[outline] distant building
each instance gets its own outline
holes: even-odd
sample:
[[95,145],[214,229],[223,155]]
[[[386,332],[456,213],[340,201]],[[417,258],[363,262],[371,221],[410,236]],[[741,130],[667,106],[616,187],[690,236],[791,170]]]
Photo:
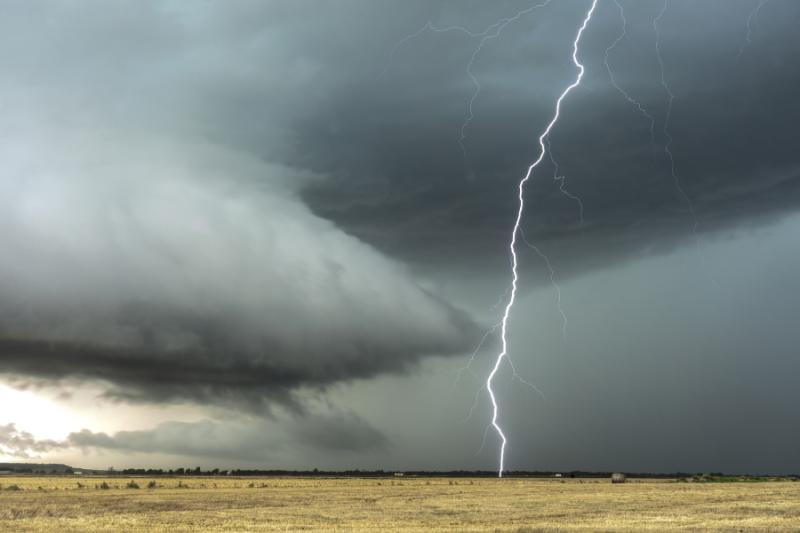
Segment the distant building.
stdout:
[[553,477],[557,478],[561,478],[563,477],[561,473],[555,473]]
[[614,483],[625,483],[626,481],[626,477],[624,474],[620,473],[613,473],[611,477],[611,482]]
[[404,475],[404,473],[402,472],[395,472],[394,475],[396,477],[403,477]]

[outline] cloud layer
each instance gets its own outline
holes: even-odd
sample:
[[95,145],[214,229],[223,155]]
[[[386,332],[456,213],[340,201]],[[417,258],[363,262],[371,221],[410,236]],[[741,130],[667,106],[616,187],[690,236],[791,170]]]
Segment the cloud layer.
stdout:
[[117,396],[155,401],[170,399],[231,400],[269,398],[289,401],[290,392],[303,386],[318,387],[345,380],[404,370],[423,356],[454,354],[468,347],[473,325],[466,315],[420,287],[404,268],[309,212],[286,184],[289,179],[310,179],[294,170],[267,164],[214,146],[143,142],[132,137],[106,142],[98,135],[75,134],[69,140],[19,136],[0,147],[0,231],[4,258],[0,263],[0,350],[3,372],[56,379],[74,377],[107,381]]

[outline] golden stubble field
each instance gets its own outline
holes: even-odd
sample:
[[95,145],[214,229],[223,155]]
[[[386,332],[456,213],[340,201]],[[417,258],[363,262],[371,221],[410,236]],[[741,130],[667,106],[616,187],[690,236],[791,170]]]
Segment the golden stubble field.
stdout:
[[[392,478],[385,479],[187,477],[183,478],[0,477],[0,532],[79,532],[292,531],[507,532],[564,531],[800,531],[800,482],[734,483],[682,483],[666,481],[635,481],[614,486],[607,480],[592,480]],[[111,487],[107,490],[95,488],[105,482]],[[140,489],[125,487],[133,480]],[[157,487],[146,488],[152,479]],[[12,484],[22,490],[7,490]]]

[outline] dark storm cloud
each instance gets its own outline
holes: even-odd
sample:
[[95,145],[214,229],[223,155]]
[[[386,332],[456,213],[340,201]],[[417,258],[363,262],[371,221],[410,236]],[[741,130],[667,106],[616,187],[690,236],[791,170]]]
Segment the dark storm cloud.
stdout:
[[[283,349],[264,347],[258,352],[232,352],[236,347],[236,341],[231,340],[216,346],[182,351],[158,351],[151,349],[128,349],[114,345],[80,344],[57,341],[1,339],[0,344],[4,373],[50,380],[83,379],[104,382],[110,387],[106,395],[112,398],[140,402],[199,400],[244,408],[260,414],[270,407],[266,400],[275,400],[302,412],[303,404],[291,394],[302,387],[323,389],[332,384],[358,378],[367,378],[383,373],[398,373],[406,371],[423,356],[428,355],[425,348],[413,344],[391,347],[366,346],[345,351],[287,353]],[[294,361],[281,360],[290,355],[294,355]],[[447,346],[441,346],[436,353],[443,353]]]
[[[102,3],[32,3],[23,5],[3,4],[0,94],[7,105],[0,131],[0,372],[32,379],[90,379],[107,383],[112,396],[145,401],[184,400],[243,402],[263,409],[263,399],[293,403],[292,392],[302,388],[322,389],[334,383],[407,370],[425,356],[462,354],[473,338],[474,325],[468,316],[420,285],[404,267],[309,211],[297,192],[326,175],[272,162],[279,159],[288,97],[313,79],[318,66],[312,61],[285,55],[299,21],[289,6],[244,3],[218,13],[219,7],[129,3],[113,11]],[[256,155],[241,137],[271,146]]]
[[[536,137],[553,111],[555,96],[576,74],[569,60],[572,37],[588,2],[557,2],[510,24],[500,38],[488,42],[475,61],[474,71],[482,86],[466,141],[467,157],[461,155],[457,142],[472,88],[464,68],[476,42],[458,33],[424,33],[399,47],[383,75],[344,87],[301,128],[301,138],[320,149],[302,153],[309,167],[333,169],[334,179],[313,186],[304,194],[314,209],[381,248],[427,266],[468,261],[473,265],[494,258],[493,268],[505,262],[505,245],[514,210],[515,184],[537,153]],[[800,8],[792,2],[769,2],[760,12],[752,33],[752,43],[738,56],[746,34],[746,19],[753,6],[747,2],[685,2],[671,1],[660,25],[665,77],[676,96],[670,126],[678,180],[692,202],[701,232],[723,229],[739,223],[767,221],[796,208],[800,199],[800,168],[796,155],[796,126],[800,113],[795,96],[800,86],[798,40],[795,28]],[[601,1],[581,44],[581,59],[587,70],[583,85],[568,96],[551,144],[570,191],[584,200],[585,223],[580,225],[578,205],[560,193],[548,160],[527,187],[526,235],[552,252],[560,273],[578,273],[636,255],[693,241],[691,210],[674,183],[663,148],[666,94],[660,82],[652,22],[663,2],[625,2],[629,33],[610,54],[610,64],[620,85],[642,102],[655,118],[655,147],[650,143],[649,122],[611,86],[602,56],[623,28],[615,4]],[[448,12],[433,20],[441,27],[449,22],[481,28],[477,17],[470,21]],[[518,5],[483,6],[500,17]]]
[[33,139],[39,149],[49,145],[47,155],[31,154],[9,142],[0,153],[4,159],[1,226],[6,254],[0,267],[0,346],[4,373],[51,378],[86,378],[111,383],[114,396],[149,401],[197,399],[226,402],[248,399],[257,406],[261,397],[290,402],[290,392],[304,386],[319,388],[350,379],[406,370],[422,357],[460,353],[474,335],[470,318],[417,284],[402,267],[310,213],[281,182],[293,170],[273,167],[207,146],[191,148],[170,143],[165,151],[130,139],[120,148],[90,138],[90,149],[72,143],[68,150],[39,137]]
[[[423,356],[460,353],[473,343],[470,319],[420,286],[406,269],[348,234],[403,260],[447,273],[486,261],[505,269],[505,243],[515,200],[514,184],[536,153],[535,138],[551,112],[555,95],[575,74],[568,61],[572,35],[588,2],[554,2],[512,24],[478,56],[474,70],[483,85],[462,157],[457,141],[472,87],[464,69],[476,43],[460,34],[422,34],[390,54],[396,43],[428,21],[480,29],[531,4],[523,2],[241,2],[221,4],[133,2],[5,3],[0,8],[0,97],[4,103],[0,153],[0,331],[2,372],[49,378],[73,377],[106,380],[116,396],[143,399],[290,399],[293,390],[408,369]],[[678,175],[698,214],[701,229],[724,228],[734,222],[776,216],[798,205],[798,168],[794,152],[798,50],[794,25],[800,5],[774,0],[761,10],[751,43],[737,62],[750,2],[672,2],[662,22],[665,73],[676,95],[671,129]],[[644,251],[664,250],[691,235],[693,221],[668,172],[662,148],[665,95],[659,85],[651,22],[661,3],[626,2],[631,32],[611,57],[618,81],[657,116],[656,150],[650,145],[647,123],[610,85],[601,59],[621,28],[613,2],[601,2],[582,44],[586,83],[571,95],[551,141],[569,189],[584,199],[586,222],[579,225],[577,205],[559,193],[546,165],[529,187],[525,234],[554,253],[561,274],[587,271]]]

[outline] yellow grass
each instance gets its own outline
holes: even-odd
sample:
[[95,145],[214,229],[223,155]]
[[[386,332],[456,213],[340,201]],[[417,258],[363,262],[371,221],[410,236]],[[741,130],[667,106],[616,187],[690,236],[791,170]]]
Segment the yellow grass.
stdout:
[[[613,485],[607,480],[442,479],[407,478],[371,479],[245,478],[214,477],[156,478],[158,488],[146,489],[149,478],[134,478],[140,489],[124,488],[131,478],[59,477],[4,477],[0,478],[0,531],[27,532],[69,532],[130,531],[145,532],[226,531],[397,531],[406,532],[451,531],[467,532],[602,531],[800,531],[800,483],[786,482],[746,483],[683,483],[664,481],[634,482]],[[104,481],[112,487],[109,491],[94,488]],[[21,491],[5,490],[11,485],[17,485]],[[189,487],[177,488],[179,482]]]

